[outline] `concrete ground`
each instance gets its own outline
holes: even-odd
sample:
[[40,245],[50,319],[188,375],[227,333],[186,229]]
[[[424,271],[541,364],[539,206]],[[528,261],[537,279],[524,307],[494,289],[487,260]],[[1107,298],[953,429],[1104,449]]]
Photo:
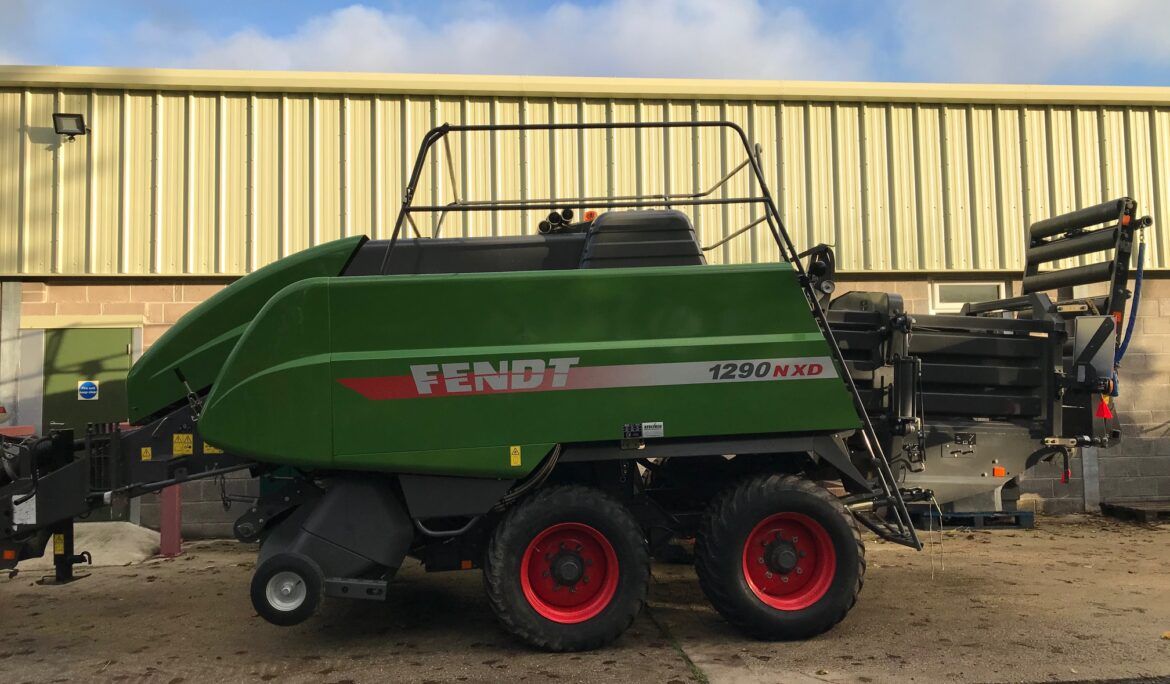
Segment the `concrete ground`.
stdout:
[[949,530],[932,552],[919,553],[870,539],[868,579],[857,606],[843,623],[825,635],[800,643],[764,643],[745,638],[728,627],[707,605],[688,566],[658,564],[655,568],[649,608],[617,644],[593,653],[555,655],[530,651],[498,629],[474,573],[425,574],[413,565],[402,572],[386,604],[333,601],[311,622],[287,630],[270,626],[254,615],[246,596],[254,549],[231,542],[189,543],[184,557],[122,567],[94,568],[90,577],[63,587],[38,586],[34,572],[0,580],[0,682],[145,681],[167,683],[257,681],[331,682],[636,681],[641,683],[740,682],[1032,681],[1170,678],[1170,525],[1144,526],[1095,518],[1040,518],[1037,530],[980,532]]

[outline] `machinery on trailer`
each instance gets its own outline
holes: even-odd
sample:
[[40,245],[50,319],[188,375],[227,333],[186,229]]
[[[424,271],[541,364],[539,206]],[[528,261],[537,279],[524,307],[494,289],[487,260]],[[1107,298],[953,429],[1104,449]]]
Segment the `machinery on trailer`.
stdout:
[[[403,560],[416,557],[429,571],[481,568],[492,607],[508,630],[530,644],[553,650],[588,649],[608,643],[629,626],[645,600],[652,550],[677,538],[694,537],[696,570],[704,593],[731,623],[760,638],[805,638],[832,628],[854,605],[866,568],[859,522],[885,539],[919,548],[906,502],[952,502],[1001,487],[1040,460],[1066,457],[1078,445],[1108,446],[1120,438],[1107,416],[1127,302],[1130,254],[1138,230],[1150,224],[1126,198],[1033,224],[1021,297],[968,305],[959,316],[912,316],[895,293],[834,293],[834,252],[824,244],[798,254],[783,226],[754,148],[738,126],[725,122],[443,126],[425,136],[390,240],[342,239],[289,256],[237,281],[186,315],[145,353],[127,377],[131,429],[94,425],[80,438],[66,431],[4,445],[0,487],[0,568],[43,554],[54,533],[59,571],[67,576],[73,563],[72,519],[97,507],[189,480],[245,469],[265,477],[262,493],[234,526],[238,539],[261,544],[250,595],[260,616],[286,626],[310,618],[324,597],[382,599]],[[620,129],[715,129],[742,143],[746,159],[707,191],[683,194],[414,203],[429,153],[452,134]],[[448,215],[553,212],[521,238],[443,238],[440,231]],[[782,259],[776,264],[707,265],[705,253],[757,228],[771,231]],[[685,207],[747,206],[753,218],[715,245],[701,245]],[[1108,281],[1105,297],[1052,299],[1049,290]],[[1111,252],[1110,257],[1087,266],[1040,272],[1046,262]],[[729,197],[727,181],[740,171],[750,176],[753,195]],[[430,237],[422,237],[415,216],[437,216]]]

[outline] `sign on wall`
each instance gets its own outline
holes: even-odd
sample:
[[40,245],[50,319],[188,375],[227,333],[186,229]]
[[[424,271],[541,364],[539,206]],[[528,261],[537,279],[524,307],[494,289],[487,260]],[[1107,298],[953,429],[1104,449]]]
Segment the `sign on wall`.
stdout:
[[99,381],[87,380],[80,380],[77,385],[77,396],[78,400],[87,401],[97,400],[99,397]]

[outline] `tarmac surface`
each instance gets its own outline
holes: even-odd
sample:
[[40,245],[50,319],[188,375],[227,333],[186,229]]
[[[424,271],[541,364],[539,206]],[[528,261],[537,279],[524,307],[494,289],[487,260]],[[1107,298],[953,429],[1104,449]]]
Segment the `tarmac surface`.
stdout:
[[496,625],[476,572],[426,574],[410,563],[394,583],[387,603],[328,601],[317,618],[295,628],[273,628],[254,614],[247,595],[255,548],[233,542],[188,543],[184,557],[119,567],[94,567],[90,576],[67,586],[40,586],[35,571],[0,580],[0,682],[187,682],[282,681],[344,684],[354,682],[667,682],[861,682],[1170,680],[1170,525],[1148,526],[1093,517],[1039,518],[1036,530],[947,530],[933,549],[921,553],[872,539],[868,541],[869,574],[857,606],[840,626],[818,638],[798,643],[762,643],[736,633],[706,604],[689,566],[656,563],[648,608],[620,641],[598,652],[548,655],[519,645]]

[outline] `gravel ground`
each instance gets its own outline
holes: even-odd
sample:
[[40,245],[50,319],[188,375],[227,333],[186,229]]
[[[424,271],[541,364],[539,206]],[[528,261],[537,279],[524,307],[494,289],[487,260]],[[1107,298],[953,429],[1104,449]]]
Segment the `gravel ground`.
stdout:
[[1170,525],[1144,526],[1095,518],[1041,518],[1035,531],[947,531],[933,551],[916,552],[870,539],[869,574],[859,602],[846,621],[828,634],[800,643],[761,643],[736,634],[706,605],[689,566],[657,564],[648,609],[617,644],[594,653],[558,655],[533,652],[514,642],[497,627],[475,573],[426,574],[411,564],[396,580],[387,603],[330,601],[316,619],[295,628],[272,628],[253,614],[246,594],[255,549],[232,542],[189,543],[184,557],[124,567],[95,568],[89,577],[65,587],[36,586],[34,572],[0,580],[0,682],[145,681],[166,683],[220,681],[368,682],[556,681],[719,682],[1052,681],[1170,678]]

